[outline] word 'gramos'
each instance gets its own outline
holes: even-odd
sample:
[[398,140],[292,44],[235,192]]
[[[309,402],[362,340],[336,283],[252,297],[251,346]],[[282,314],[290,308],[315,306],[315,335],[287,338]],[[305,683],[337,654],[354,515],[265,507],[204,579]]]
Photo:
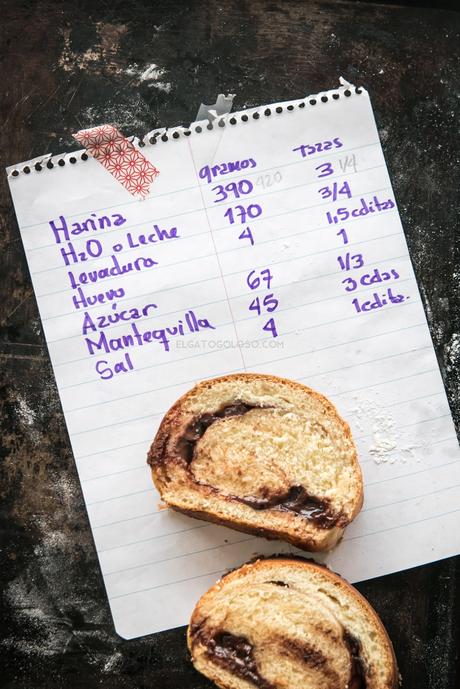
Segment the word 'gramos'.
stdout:
[[212,166],[207,165],[201,168],[198,174],[201,179],[205,179],[209,184],[218,176],[240,171],[250,168],[256,167],[257,163],[252,157],[245,160],[217,164]]

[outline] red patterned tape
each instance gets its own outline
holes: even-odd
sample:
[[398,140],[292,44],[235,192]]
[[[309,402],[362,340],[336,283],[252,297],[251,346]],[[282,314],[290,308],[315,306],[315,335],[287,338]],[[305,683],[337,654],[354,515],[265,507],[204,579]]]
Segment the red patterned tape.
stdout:
[[97,127],[81,130],[72,136],[86,149],[86,151],[91,155],[127,189],[132,195],[144,198],[149,194],[150,187],[159,173],[158,169],[143,156],[141,152],[112,125],[103,125]]

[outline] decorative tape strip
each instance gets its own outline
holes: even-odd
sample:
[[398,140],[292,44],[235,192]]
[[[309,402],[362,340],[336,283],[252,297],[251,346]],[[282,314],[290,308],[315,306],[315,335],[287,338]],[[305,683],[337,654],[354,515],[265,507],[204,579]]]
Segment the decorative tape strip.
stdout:
[[[272,116],[278,117],[285,113],[293,112],[298,109],[307,110],[316,107],[324,107],[329,102],[336,102],[343,98],[347,99],[363,93],[363,89],[355,86],[340,78],[341,85],[337,88],[333,89],[293,101],[253,108],[218,117],[211,122],[194,122],[188,128],[182,126],[151,131],[139,139],[135,139],[137,144],[140,148],[150,145],[161,145],[165,142],[204,133],[208,130],[238,125],[244,125],[250,121],[254,121]],[[88,159],[87,153],[81,152],[51,156],[47,155],[8,169],[8,177],[15,178],[19,177],[21,173],[28,175],[33,172],[40,172],[45,169],[51,170],[57,166],[63,167],[68,163],[74,164]],[[86,131],[94,131],[90,129],[78,133],[75,138]],[[153,166],[156,176],[160,172]],[[138,152],[137,148],[130,144]]]
[[132,195],[144,198],[149,194],[150,187],[159,173],[158,169],[146,159],[142,153],[112,125],[104,125],[80,131],[73,135],[78,142],[83,145],[89,154],[102,164],[104,168],[114,176]]

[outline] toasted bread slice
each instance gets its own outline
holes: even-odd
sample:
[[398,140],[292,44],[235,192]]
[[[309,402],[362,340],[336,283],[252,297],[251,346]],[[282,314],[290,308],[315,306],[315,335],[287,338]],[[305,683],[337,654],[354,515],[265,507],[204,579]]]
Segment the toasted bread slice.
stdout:
[[324,567],[301,559],[276,558],[261,560],[243,566],[224,577],[202,597],[195,607],[188,630],[188,644],[195,668],[223,689],[307,689],[396,689],[399,683],[397,666],[391,642],[377,614],[359,592],[344,580]]
[[301,384],[285,379],[256,374],[237,374],[202,382],[178,400],[164,417],[150,450],[148,460],[152,468],[153,480],[163,499],[169,506],[195,517],[219,523],[246,532],[287,541],[306,550],[325,550],[334,546],[342,535],[345,527],[359,512],[363,500],[362,477],[349,427],[326,398]]

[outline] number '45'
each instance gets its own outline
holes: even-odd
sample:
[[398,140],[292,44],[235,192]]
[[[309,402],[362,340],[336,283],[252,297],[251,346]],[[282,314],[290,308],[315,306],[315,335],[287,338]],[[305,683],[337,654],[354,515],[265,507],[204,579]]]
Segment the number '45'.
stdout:
[[270,313],[276,310],[279,303],[272,293],[270,293],[264,297],[262,303],[261,302],[260,297],[256,297],[249,306],[249,310],[256,311],[259,316],[263,308]]

